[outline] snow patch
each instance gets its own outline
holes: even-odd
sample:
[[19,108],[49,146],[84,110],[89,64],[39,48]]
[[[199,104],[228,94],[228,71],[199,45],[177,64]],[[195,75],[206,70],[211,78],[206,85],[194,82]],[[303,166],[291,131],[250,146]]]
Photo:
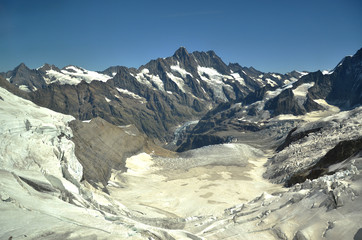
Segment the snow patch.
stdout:
[[329,75],[333,73],[333,71],[327,70],[323,70],[322,73],[324,75]]
[[272,76],[280,80],[283,78],[279,75],[275,74],[271,74]]
[[189,76],[193,77],[191,73],[187,72],[186,70],[182,68],[178,65],[172,65],[174,66],[170,66],[171,70],[179,73],[182,77],[182,78],[186,78],[187,75],[191,75]]
[[215,96],[220,99],[224,101],[228,101],[224,93],[223,87],[231,87],[231,86],[224,83],[223,80],[226,79],[235,79],[231,76],[225,75],[220,74],[216,69],[198,66],[198,74],[200,75],[201,79],[202,80],[206,82],[212,90]]
[[270,78],[266,78],[267,84],[268,84],[273,87],[278,85],[277,84],[277,83],[271,79]]
[[309,73],[308,72],[304,72],[296,71],[297,72],[301,75],[304,76],[304,75],[308,75]]
[[301,105],[303,105],[306,100],[307,92],[308,94],[308,89],[314,86],[315,83],[313,82],[311,83],[305,83],[299,86],[295,89],[292,90],[295,98],[296,98],[297,102]]
[[80,83],[82,81],[89,83],[95,80],[98,81],[105,82],[111,78],[110,76],[102,74],[99,73],[94,71],[90,71],[85,69],[73,66],[68,66],[61,70],[60,72],[52,69],[46,71],[46,75],[49,77],[45,79],[47,84],[49,84],[57,82],[62,85],[67,84],[72,85],[76,85]]
[[181,91],[185,92],[185,83],[182,78],[177,77],[175,76],[171,73],[168,72],[166,73],[169,78],[174,82],[175,82],[178,87]]
[[150,74],[149,75],[149,70],[146,68],[145,68],[139,73],[134,77],[139,81],[139,82],[146,85],[150,87],[153,87],[154,84],[158,90],[165,91],[164,89],[164,85],[162,81],[158,75],[157,76]]
[[146,69],[142,69],[142,71],[135,76],[136,80],[143,84],[148,85],[146,86],[152,87],[152,85],[148,80],[146,77],[149,72],[149,70],[145,68]]
[[244,80],[240,75],[239,73],[232,73],[231,76],[242,85],[246,86],[244,85],[246,85]]
[[19,89],[26,92],[30,92],[32,91],[28,88],[29,87],[25,85],[21,85],[20,84]]
[[150,155],[146,153],[140,153],[140,154],[132,156],[133,157],[127,158],[126,162],[127,174],[132,175],[138,176],[139,175],[144,175],[144,174],[149,172],[153,169],[150,167],[154,164]]
[[[130,96],[135,99],[140,100],[141,100],[141,103],[144,103],[146,101],[145,98],[142,97],[128,90],[119,88],[116,88],[118,92],[119,92],[126,95]],[[118,98],[117,95],[116,97]]]
[[165,91],[164,88],[164,84],[158,75],[157,76],[153,75],[149,75],[150,81],[154,83],[156,85],[157,89],[162,90],[160,91]]

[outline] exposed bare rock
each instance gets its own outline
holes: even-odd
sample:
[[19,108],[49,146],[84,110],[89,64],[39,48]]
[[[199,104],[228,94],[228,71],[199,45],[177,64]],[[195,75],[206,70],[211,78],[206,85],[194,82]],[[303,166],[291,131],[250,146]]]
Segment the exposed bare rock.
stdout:
[[265,105],[264,109],[272,111],[272,116],[276,116],[281,114],[285,114],[302,115],[306,113],[305,109],[298,105],[293,93],[292,89],[289,88],[281,92],[279,95],[272,99],[266,102]]
[[105,190],[111,174],[111,169],[126,171],[125,162],[126,158],[131,156],[144,150],[147,145],[146,138],[134,126],[120,127],[111,124],[100,118],[96,118],[87,123],[79,121],[74,121],[70,123],[74,135],[72,139],[75,143],[75,154],[82,165],[84,170],[83,178],[95,186],[99,186]]

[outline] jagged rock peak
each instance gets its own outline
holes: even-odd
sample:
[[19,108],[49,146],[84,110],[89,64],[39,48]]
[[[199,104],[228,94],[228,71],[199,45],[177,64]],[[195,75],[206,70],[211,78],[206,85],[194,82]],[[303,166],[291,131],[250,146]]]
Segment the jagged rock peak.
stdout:
[[347,62],[347,64],[354,60],[355,62],[357,60],[361,61],[362,59],[362,48],[358,50],[354,55],[346,56],[338,63],[334,69],[329,72],[332,73],[335,71]]
[[212,50],[210,50],[206,52],[209,56],[213,57],[217,56],[215,52]]
[[23,63],[22,63],[18,65],[15,69],[30,69]]
[[44,63],[45,64],[36,70],[42,71],[55,70],[60,71],[59,68],[52,64]]
[[180,47],[180,48],[176,50],[173,56],[176,57],[181,58],[185,56],[189,55],[189,54],[185,47]]

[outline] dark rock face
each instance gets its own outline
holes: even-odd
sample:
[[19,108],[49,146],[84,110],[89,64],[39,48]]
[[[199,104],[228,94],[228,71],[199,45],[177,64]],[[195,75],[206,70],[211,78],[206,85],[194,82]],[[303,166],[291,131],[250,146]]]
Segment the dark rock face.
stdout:
[[332,104],[344,108],[350,108],[354,106],[362,104],[362,94],[361,96],[362,88],[362,48],[353,56],[345,57],[335,68],[332,73],[324,75],[319,71],[314,73],[311,73],[301,78],[298,84],[310,82],[315,82],[315,85],[309,89],[309,94],[312,99],[323,99]]
[[307,98],[304,104],[303,105],[303,106],[306,111],[306,112],[310,112],[314,111],[323,110],[324,108],[315,102],[311,97],[309,93],[307,94]]
[[169,64],[176,65],[178,62],[180,66],[180,67],[184,68],[187,71],[191,73],[193,77],[196,77],[198,75],[197,68],[198,64],[193,54],[188,53],[188,51],[183,47],[182,47],[177,50],[176,50],[174,54],[171,58],[167,58],[166,60],[167,60]]
[[0,74],[0,87],[1,87],[14,94],[25,99],[30,99],[27,92],[25,92],[21,90],[16,86],[12,84],[3,77]]
[[227,140],[226,138],[220,137],[216,135],[202,134],[194,134],[187,138],[187,141],[180,145],[180,146],[177,150],[177,152],[183,152],[187,150],[194,149],[210,145],[221,144],[226,142]]
[[286,138],[282,144],[277,147],[276,151],[279,152],[286,148],[287,147],[292,143],[301,139],[307,136],[311,133],[317,132],[321,130],[322,128],[320,127],[318,128],[310,129],[306,131],[301,132],[294,134],[294,132],[298,129],[296,128],[292,129],[288,134]]
[[39,74],[37,70],[32,70],[27,67],[24,63],[21,63],[20,65],[16,67],[13,71],[10,71],[6,73],[1,73],[0,75],[5,78],[9,79],[9,82],[17,86],[17,87],[21,86],[25,86],[27,87],[29,92],[38,89],[44,88],[46,85],[45,81],[41,75]]
[[57,67],[55,65],[51,65],[46,63],[47,64],[44,64],[40,69],[39,67],[38,72],[39,72],[43,75],[41,76],[45,76],[46,75],[46,71],[50,70],[54,70],[58,72],[62,71]]
[[[95,118],[89,123],[84,123],[80,121],[72,121],[70,124],[74,135],[72,139],[75,144],[75,153],[79,161],[83,167],[83,179],[87,181],[94,186],[106,190],[107,183],[111,175],[111,169],[126,171],[126,158],[144,150],[146,145],[146,138],[134,127],[128,127],[126,130],[113,125],[100,118]],[[132,132],[132,134],[128,134],[127,132]]]
[[272,88],[268,87],[263,87],[247,95],[243,101],[245,105],[248,105],[254,103],[254,102],[262,100],[265,96],[265,95],[268,90],[272,90]]
[[329,75],[323,75],[321,71],[317,71],[317,72],[310,73],[307,75],[302,77],[294,86],[296,87],[304,83],[310,83],[314,82],[316,84],[308,90],[309,94],[312,99],[326,99],[327,96],[331,90],[331,80]]
[[184,118],[191,117],[192,114],[196,114],[196,111],[182,112],[184,109],[176,103],[155,91],[147,89],[144,94],[147,99],[138,99],[137,101],[132,97],[126,94],[123,94],[111,86],[98,81],[94,81],[89,84],[84,82],[77,85],[60,85],[54,84],[47,86],[47,89],[39,90],[30,94],[33,101],[37,104],[54,110],[62,113],[69,114],[81,120],[86,120],[98,117],[117,125],[122,125],[135,124],[137,128],[146,133],[150,136],[162,138],[171,127]]
[[356,233],[354,236],[354,240],[358,240],[362,239],[362,228],[360,228]]
[[307,111],[300,106],[299,105],[294,97],[293,91],[289,88],[281,92],[279,95],[272,99],[266,102],[265,105],[264,109],[272,111],[272,116],[276,116],[282,114],[304,115]]
[[328,173],[328,167],[334,164],[341,162],[358,153],[362,150],[362,138],[350,140],[340,142],[315,164],[307,169],[297,173],[293,175],[285,182],[285,186],[289,187],[297,183],[301,183],[308,179],[312,180],[324,175]]
[[197,61],[198,64],[203,67],[210,67],[215,69],[220,73],[226,75],[231,73],[229,67],[222,61],[220,57],[217,56],[214,51],[209,51],[205,53],[206,52],[201,52],[195,51],[197,52],[193,52],[192,54]]
[[160,147],[155,144],[137,129],[134,125],[130,125],[121,127],[112,124],[101,118],[95,118],[88,122],[84,122],[76,120],[69,123],[73,133],[72,141],[75,143],[75,155],[83,167],[83,175],[82,180],[85,180],[93,186],[107,192],[107,185],[110,178],[112,169],[122,172],[127,171],[126,162],[127,158],[139,153],[144,152],[149,153],[153,152],[159,156],[169,157],[173,157],[174,153],[168,151]]
[[351,107],[362,104],[362,94],[361,96],[362,88],[362,48],[352,57],[346,57],[341,64],[342,64],[335,69],[331,77],[333,79],[331,92],[327,96],[326,100],[331,102],[335,102],[343,107]]

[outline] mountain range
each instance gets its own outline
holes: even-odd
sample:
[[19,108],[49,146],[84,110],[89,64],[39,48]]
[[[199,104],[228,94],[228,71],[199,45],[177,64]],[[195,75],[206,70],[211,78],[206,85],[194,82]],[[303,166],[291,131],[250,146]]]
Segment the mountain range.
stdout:
[[89,71],[77,66],[66,66],[62,70],[53,65],[45,64],[37,69],[29,69],[23,63],[13,70],[0,74],[3,78],[23,91],[25,95],[35,103],[62,113],[71,115],[81,120],[88,120],[96,117],[100,117],[116,125],[135,124],[138,129],[147,135],[168,143],[172,137],[174,127],[191,119],[197,119],[218,104],[245,98],[248,94],[267,86],[273,88],[298,80],[305,73],[293,72],[285,74],[271,73],[263,73],[253,68],[242,67],[238,64],[232,64],[226,65],[213,51],[188,53],[186,49],[181,47],[170,57],[153,60],[137,69],[118,66],[110,67],[100,72]]

